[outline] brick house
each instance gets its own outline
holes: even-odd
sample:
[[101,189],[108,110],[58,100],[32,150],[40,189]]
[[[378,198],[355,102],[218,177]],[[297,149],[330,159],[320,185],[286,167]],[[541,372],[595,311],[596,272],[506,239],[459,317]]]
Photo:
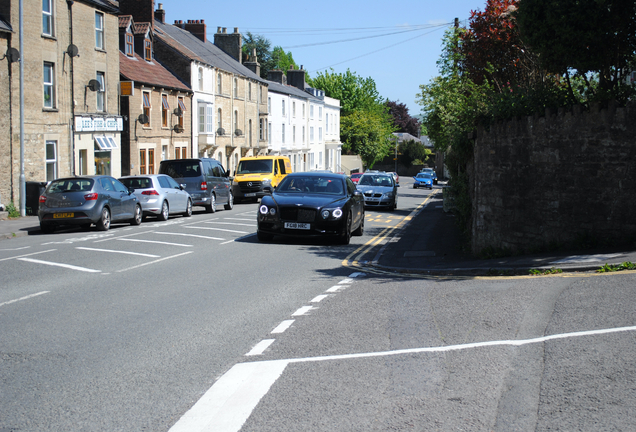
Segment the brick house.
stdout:
[[[122,119],[118,111],[119,46],[118,38],[117,3],[109,0],[79,0],[72,2],[61,0],[44,0],[40,2],[29,1],[23,3],[24,49],[22,54],[24,73],[24,172],[26,181],[43,182],[67,175],[104,173],[116,176],[120,175]],[[6,87],[9,82],[8,91],[2,91],[3,99],[0,126],[0,160],[0,193],[4,201],[13,200],[17,204],[20,200],[20,62],[3,64],[0,86]],[[5,24],[0,30],[0,45],[19,49],[19,2],[15,0],[3,0],[0,4],[0,14]],[[26,212],[35,213],[37,205],[31,199]]]
[[120,39],[120,61],[121,97],[120,102],[124,123],[124,131],[122,135],[122,175],[157,174],[160,160],[187,158],[192,157],[191,136],[191,118],[189,113],[192,106],[191,89],[154,58],[155,38],[151,22],[134,22],[132,15],[121,15],[119,19]]

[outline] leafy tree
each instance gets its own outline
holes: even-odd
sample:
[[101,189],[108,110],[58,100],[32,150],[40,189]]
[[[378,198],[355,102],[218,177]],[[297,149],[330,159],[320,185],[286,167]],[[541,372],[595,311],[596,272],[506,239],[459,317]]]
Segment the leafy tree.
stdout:
[[426,148],[420,141],[410,140],[401,143],[398,147],[398,164],[408,166],[412,164],[422,164],[426,162],[432,153],[430,149]]
[[281,70],[286,74],[287,70],[293,65],[295,69],[299,69],[294,60],[291,51],[286,53],[280,46],[276,46],[273,50],[271,56],[275,69]]
[[[636,2],[632,0],[524,0],[519,3],[517,18],[521,34],[534,51],[539,53],[542,63],[547,70],[556,74],[565,74],[568,78],[571,69],[584,80],[588,79],[586,74],[593,72],[598,78],[598,87],[603,92],[620,93],[624,76],[633,65],[636,48]],[[594,92],[594,86],[589,82],[588,89]]]
[[242,49],[243,59],[244,62],[250,60],[254,49],[256,49],[257,60],[261,66],[260,73],[261,78],[267,78],[268,71],[274,69],[274,66],[270,48],[272,43],[267,39],[260,35],[255,35],[248,31],[244,36]]
[[393,124],[397,128],[397,132],[403,132],[408,133],[414,136],[419,136],[421,128],[420,123],[417,119],[409,115],[408,107],[404,103],[400,103],[386,100],[385,105],[389,108],[389,113],[392,117]]
[[386,111],[383,107],[383,100],[380,96],[377,90],[375,82],[371,77],[363,78],[348,70],[344,73],[338,74],[331,69],[331,72],[327,71],[320,73],[314,78],[307,81],[312,87],[324,90],[327,96],[340,100],[343,116],[357,110]]

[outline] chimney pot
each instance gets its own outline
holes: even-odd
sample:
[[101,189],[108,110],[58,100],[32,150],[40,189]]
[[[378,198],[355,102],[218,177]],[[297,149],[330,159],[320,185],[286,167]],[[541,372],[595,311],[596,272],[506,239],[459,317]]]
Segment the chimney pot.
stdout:
[[239,28],[237,27],[234,28],[234,33],[237,34],[235,33],[239,33]]

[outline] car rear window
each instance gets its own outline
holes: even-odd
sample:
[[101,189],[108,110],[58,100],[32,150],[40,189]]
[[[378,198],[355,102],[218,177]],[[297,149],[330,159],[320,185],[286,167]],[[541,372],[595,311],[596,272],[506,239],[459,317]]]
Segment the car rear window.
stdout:
[[153,187],[152,180],[149,178],[143,177],[138,178],[125,178],[119,179],[125,186],[129,188],[140,189],[147,189]]
[[195,160],[196,161],[176,161],[164,162],[160,164],[160,174],[165,174],[171,177],[176,178],[187,178],[198,177],[202,175],[199,161]]
[[59,179],[51,182],[47,190],[48,193],[55,193],[78,192],[84,192],[92,190],[94,182],[93,179]]

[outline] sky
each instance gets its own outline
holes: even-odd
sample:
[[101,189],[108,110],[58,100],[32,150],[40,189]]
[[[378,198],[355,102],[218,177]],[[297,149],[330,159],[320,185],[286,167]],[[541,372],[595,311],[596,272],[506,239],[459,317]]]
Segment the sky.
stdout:
[[[226,27],[228,32],[233,32],[236,26],[244,36],[247,32],[263,36],[271,42],[271,47],[280,46],[287,52],[291,51],[294,61],[314,77],[320,72],[331,71],[342,74],[348,70],[364,78],[372,78],[381,97],[406,104],[411,116],[418,116],[422,108],[415,102],[421,84],[427,84],[439,74],[436,63],[440,56],[443,33],[453,25],[455,18],[459,18],[461,26],[465,26],[472,10],[485,10],[486,0],[438,0],[400,1],[396,4],[386,0],[348,1],[325,0],[314,2],[308,1],[273,3],[249,0],[240,2],[199,0],[155,0],[155,8],[161,2],[166,13],[166,24],[172,24],[176,20],[205,20],[208,40],[212,42],[218,27]],[[278,7],[267,7],[275,3]]]

